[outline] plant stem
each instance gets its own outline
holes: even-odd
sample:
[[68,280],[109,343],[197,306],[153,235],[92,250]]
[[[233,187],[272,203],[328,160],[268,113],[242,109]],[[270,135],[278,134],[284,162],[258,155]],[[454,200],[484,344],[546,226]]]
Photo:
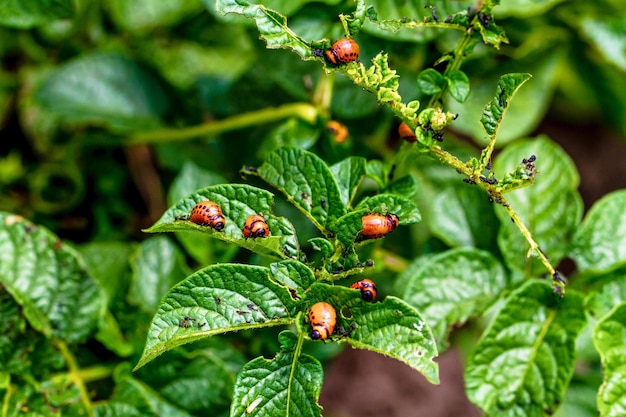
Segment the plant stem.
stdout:
[[530,246],[530,251],[534,251],[538,256],[541,261],[550,274],[553,276],[556,274],[556,271],[549,261],[547,257],[532,236],[530,232],[518,215],[504,198],[500,196],[501,200],[501,204],[507,213],[518,228],[522,234],[526,239]]
[[95,417],[92,405],[88,393],[81,375],[79,366],[75,358],[65,343],[59,340],[55,340],[54,343],[60,351],[68,364],[69,371],[68,375],[70,380],[76,385],[80,393],[82,402],[89,417]]
[[123,140],[124,145],[154,143],[165,143],[182,141],[186,141],[201,136],[213,135],[228,131],[240,129],[254,125],[263,124],[290,117],[297,117],[309,123],[313,124],[317,120],[318,112],[317,108],[310,104],[301,102],[299,103],[292,103],[272,108],[266,108],[261,110],[240,114],[226,119],[190,127],[180,128],[169,128],[134,134]]
[[[452,61],[446,67],[443,74],[444,78],[452,72],[457,70],[460,68],[465,57],[465,52],[472,39],[471,31],[466,31],[459,41],[457,45],[452,53],[453,57]],[[444,95],[447,93],[448,88],[447,83],[441,90],[432,96],[427,107],[434,107],[441,103]]]

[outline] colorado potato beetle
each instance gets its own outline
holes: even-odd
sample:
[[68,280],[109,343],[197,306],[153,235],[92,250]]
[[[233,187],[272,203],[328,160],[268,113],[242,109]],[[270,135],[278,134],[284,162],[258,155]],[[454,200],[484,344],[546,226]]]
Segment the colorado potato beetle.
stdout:
[[192,210],[189,219],[189,221],[202,226],[208,226],[218,231],[223,231],[225,224],[225,220],[220,207],[217,203],[208,200],[197,203]]
[[245,224],[242,231],[245,238],[261,238],[269,236],[270,230],[263,216],[254,214],[250,216],[246,219]]
[[330,49],[325,52],[325,58],[327,62],[333,65],[338,65],[356,61],[359,57],[360,49],[358,44],[353,39],[343,38],[334,42]]
[[316,340],[324,340],[330,337],[334,331],[336,323],[336,311],[331,305],[325,302],[318,302],[311,307],[308,315],[312,328],[310,335],[311,339]]
[[348,138],[349,134],[348,128],[340,122],[334,120],[330,120],[327,124],[327,129],[332,135],[336,143],[341,143],[345,142]]
[[351,288],[360,290],[362,299],[366,301],[372,301],[376,298],[377,294],[377,288],[374,282],[369,279],[363,279],[352,284],[350,287]]
[[418,141],[414,132],[406,123],[402,122],[399,127],[398,131],[400,138],[409,142],[413,142]]
[[399,225],[399,219],[395,214],[391,213],[384,215],[376,213],[372,213],[362,216],[362,230],[358,233],[365,239],[374,239],[379,238],[393,231]]

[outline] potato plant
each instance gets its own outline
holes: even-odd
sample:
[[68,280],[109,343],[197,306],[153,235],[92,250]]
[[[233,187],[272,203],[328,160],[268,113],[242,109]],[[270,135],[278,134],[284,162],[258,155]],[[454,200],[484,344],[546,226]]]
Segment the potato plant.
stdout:
[[[5,182],[0,215],[0,387],[3,417],[20,415],[157,416],[322,416],[318,401],[324,379],[322,364],[345,346],[370,350],[408,364],[434,385],[440,382],[437,356],[455,344],[455,333],[470,333],[464,379],[468,399],[489,416],[593,415],[616,416],[626,407],[621,388],[626,326],[626,194],[622,189],[603,196],[584,214],[578,169],[566,152],[546,135],[527,137],[545,112],[560,52],[550,55],[539,47],[495,65],[509,41],[503,19],[516,31],[525,29],[521,2],[500,6],[499,1],[418,3],[349,1],[248,2],[240,0],[96,3],[58,0],[54,2],[0,3],[4,62],[17,55],[25,62],[15,78],[6,68],[3,97],[18,97],[20,125],[28,143],[9,150],[0,165]],[[595,10],[578,3],[559,9],[565,22],[574,11],[585,12],[581,24],[591,46],[620,49],[599,34],[616,34],[626,19],[618,10],[604,25]],[[329,337],[311,337],[310,309],[322,301],[336,310]],[[86,212],[92,227],[81,242],[65,239],[64,226],[74,213]],[[608,57],[598,70],[611,84],[624,69],[623,50]],[[190,215],[196,204],[209,201],[223,224],[199,224]],[[528,30],[528,39],[561,39],[555,23],[534,17],[543,32]],[[377,298],[368,300],[349,284],[368,277],[378,284]],[[269,232],[250,236],[248,218],[260,214]],[[614,108],[605,110],[605,122],[624,133],[623,121]],[[148,220],[130,219],[137,200],[144,202]],[[626,98],[598,88],[614,104]],[[534,4],[523,12],[536,17],[543,9]],[[367,233],[371,219],[381,219],[375,232]],[[119,193],[132,181],[138,191]],[[470,136],[479,149],[458,138]],[[128,168],[116,165],[121,152]],[[21,205],[18,189],[30,197]]]

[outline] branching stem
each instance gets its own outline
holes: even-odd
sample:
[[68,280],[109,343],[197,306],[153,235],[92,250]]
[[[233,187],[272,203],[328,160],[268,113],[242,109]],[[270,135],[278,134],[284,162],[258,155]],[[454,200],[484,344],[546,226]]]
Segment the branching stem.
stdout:
[[95,417],[94,410],[83,379],[81,375],[79,366],[74,356],[70,351],[65,343],[59,340],[55,340],[54,342],[57,348],[59,349],[67,363],[69,369],[68,378],[75,384],[79,391],[82,402],[89,417]]

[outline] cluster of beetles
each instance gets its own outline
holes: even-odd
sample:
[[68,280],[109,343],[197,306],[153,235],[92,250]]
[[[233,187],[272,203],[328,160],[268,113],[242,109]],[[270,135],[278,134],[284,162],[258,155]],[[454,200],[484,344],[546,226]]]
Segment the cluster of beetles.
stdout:
[[[314,340],[327,340],[336,330],[336,311],[331,305],[325,302],[318,302],[311,307],[308,316],[312,329],[309,337]],[[362,229],[358,232],[362,239],[377,239],[394,230],[399,225],[399,217],[391,212],[385,215],[377,213],[370,213],[362,216]],[[188,218],[189,221],[202,226],[210,227],[220,232],[224,230],[226,221],[218,204],[208,200],[197,203],[193,208]],[[246,239],[264,238],[270,235],[270,230],[263,215],[255,214],[248,217],[241,232]],[[372,301],[376,298],[377,288],[374,282],[368,279],[363,279],[351,285],[351,288],[359,290],[364,301]],[[350,333],[345,331],[344,336]],[[186,218],[185,216],[178,219]]]
[[[308,316],[311,327],[310,337],[314,340],[327,340],[332,334],[337,333],[336,324],[336,311],[331,305],[325,302],[318,302],[311,307]],[[362,228],[359,232],[361,239],[377,239],[394,230],[399,224],[399,217],[392,213],[385,214],[371,213],[362,216]],[[226,221],[218,204],[208,200],[197,203],[192,210],[188,220],[198,225],[210,227],[219,232],[223,231]],[[343,38],[336,41],[324,54],[324,58],[329,64],[337,66],[358,60],[360,50],[358,45],[353,39]],[[253,214],[246,219],[242,232],[244,238],[264,238],[270,236],[270,229],[262,214]],[[377,288],[374,282],[368,279],[363,279],[354,283],[349,287],[360,291],[362,299],[369,302],[375,300],[377,293]],[[405,125],[408,130],[401,132],[401,136],[412,136],[409,128]],[[329,130],[339,131],[339,126],[329,126]],[[321,52],[314,50],[314,55],[321,56]],[[343,332],[346,336],[350,332]]]

